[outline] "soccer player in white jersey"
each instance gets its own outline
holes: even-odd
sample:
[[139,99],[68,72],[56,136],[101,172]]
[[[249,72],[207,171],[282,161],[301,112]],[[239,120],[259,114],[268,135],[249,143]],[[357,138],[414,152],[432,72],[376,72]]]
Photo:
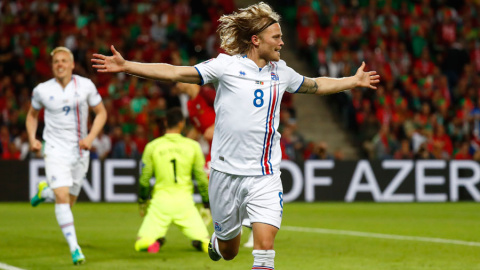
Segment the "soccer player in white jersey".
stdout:
[[[31,106],[27,115],[26,124],[31,151],[41,151],[43,145],[36,137],[39,112],[44,107],[45,127],[43,133],[45,166],[47,182],[40,182],[38,191],[31,201],[32,206],[36,206],[47,198],[55,200],[55,214],[59,225],[68,243],[74,264],[80,264],[85,262],[85,258],[77,241],[71,208],[76,201],[78,196],[89,165],[89,150],[93,141],[105,124],[107,117],[107,113],[101,97],[92,81],[86,78],[72,74],[74,67],[73,55],[67,47],[57,47],[52,52],[52,67],[54,78],[40,84],[33,90]],[[96,115],[89,134],[87,128],[89,108],[91,106]]]
[[282,188],[279,165],[281,160],[280,135],[277,130],[279,124],[280,102],[284,92],[326,95],[357,87],[376,88],[379,78],[375,71],[368,72],[364,71],[365,63],[361,65],[354,76],[342,78],[309,78],[302,76],[289,67],[280,58],[280,51],[284,45],[278,14],[273,11],[269,5],[261,2],[220,18],[219,33],[222,41],[221,46],[229,55],[223,54],[193,67],[164,64],[149,64],[127,61],[111,46],[113,56],[94,54],[93,65],[100,72],[122,72],[150,79],[200,84],[213,83],[217,93],[214,106],[216,114],[215,128],[212,146],[212,157],[209,190],[211,209],[215,231],[211,239],[210,258],[215,261],[220,259],[231,260],[237,255],[240,243],[241,221],[246,217],[250,219],[254,237],[253,256],[254,260],[252,269],[274,269],[274,239],[280,227],[283,211]]

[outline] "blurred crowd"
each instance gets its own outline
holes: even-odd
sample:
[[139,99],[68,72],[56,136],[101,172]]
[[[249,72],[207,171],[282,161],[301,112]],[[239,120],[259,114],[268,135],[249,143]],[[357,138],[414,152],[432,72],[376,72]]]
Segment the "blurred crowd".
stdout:
[[[328,97],[341,117],[345,127],[357,134],[355,138],[365,157],[371,159],[405,158],[452,159],[480,159],[480,2],[472,0],[349,0],[282,0],[273,4],[283,17],[283,26],[295,28],[297,52],[317,70],[319,76],[341,77],[353,75],[362,61],[366,61],[368,70],[375,70],[383,77],[377,91],[356,89]],[[30,155],[25,125],[25,119],[30,103],[31,90],[38,84],[52,78],[49,52],[57,46],[65,46],[71,49],[75,58],[75,74],[90,78],[98,88],[108,112],[108,121],[103,131],[93,144],[92,158],[139,158],[147,142],[164,133],[163,119],[167,108],[185,105],[187,97],[181,94],[175,85],[146,80],[123,74],[114,75],[97,73],[91,68],[90,60],[93,53],[111,54],[109,48],[111,44],[129,60],[145,62],[162,62],[177,65],[192,65],[211,58],[222,52],[216,32],[219,16],[232,12],[235,8],[233,0],[225,0],[91,1],[0,1],[0,130],[0,159],[25,159]],[[330,150],[325,142],[306,142],[297,129],[293,96],[287,93],[282,100],[280,129],[283,158],[298,161],[309,159],[344,159],[341,149]],[[41,137],[42,126],[36,136]]]
[[[0,159],[23,159],[31,157],[25,125],[25,120],[30,104],[31,92],[36,85],[52,78],[50,51],[57,46],[66,46],[73,52],[75,61],[74,73],[91,79],[97,87],[107,109],[108,119],[103,131],[93,143],[91,152],[92,158],[139,158],[148,142],[164,133],[164,118],[166,110],[180,105],[188,115],[186,103],[189,97],[173,84],[157,82],[123,74],[101,74],[92,69],[90,60],[94,52],[111,55],[110,48],[111,44],[129,60],[144,62],[161,62],[176,65],[193,65],[217,56],[221,51],[216,30],[220,15],[231,13],[235,8],[233,0],[211,0],[195,1],[189,0],[123,1],[34,1],[0,1],[0,101]],[[293,119],[295,113],[291,96],[286,96],[281,105],[287,113],[281,115]],[[43,112],[41,112],[37,137],[41,138],[43,127]],[[208,153],[208,143],[204,143],[204,151]],[[290,129],[297,129],[292,123]],[[286,123],[295,122],[287,119]]]
[[[216,56],[220,51],[218,38],[216,34],[217,20],[222,14],[232,12],[235,8],[232,0],[204,1],[190,1],[186,0],[172,1],[165,0],[153,1],[35,1],[0,1],[0,96],[0,151],[2,159],[24,159],[29,156],[28,138],[25,129],[25,118],[30,105],[30,93],[37,84],[52,78],[50,50],[58,46],[66,46],[74,53],[75,67],[74,73],[91,79],[97,87],[108,112],[108,121],[103,131],[93,144],[92,158],[138,158],[149,140],[163,134],[163,121],[167,108],[182,105],[181,97],[175,90],[175,85],[145,80],[123,74],[114,75],[96,73],[91,67],[90,59],[93,53],[111,54],[109,47],[112,43],[128,60],[147,62],[162,62],[177,65],[192,65]],[[37,137],[41,137],[43,127],[39,126]]]
[[376,70],[381,76],[381,83],[376,91],[357,89],[329,97],[342,117],[345,127],[354,131],[358,145],[363,151],[364,157],[371,159],[480,159],[480,0],[363,0],[347,1],[321,0],[303,0],[296,3],[296,10],[290,12],[288,18],[296,22],[297,43],[301,54],[318,71],[318,75],[334,77],[353,76],[363,60],[367,63],[366,70]]

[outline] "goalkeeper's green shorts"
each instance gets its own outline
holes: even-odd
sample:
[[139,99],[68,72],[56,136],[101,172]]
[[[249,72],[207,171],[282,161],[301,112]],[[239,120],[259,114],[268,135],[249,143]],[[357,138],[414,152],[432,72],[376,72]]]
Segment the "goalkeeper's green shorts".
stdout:
[[167,202],[163,200],[153,198],[148,206],[147,213],[139,230],[137,236],[143,240],[142,242],[152,244],[159,238],[165,237],[168,228],[172,223],[178,226],[184,235],[193,240],[197,240],[203,242],[209,242],[209,234],[206,226],[193,201],[194,200],[185,201]]

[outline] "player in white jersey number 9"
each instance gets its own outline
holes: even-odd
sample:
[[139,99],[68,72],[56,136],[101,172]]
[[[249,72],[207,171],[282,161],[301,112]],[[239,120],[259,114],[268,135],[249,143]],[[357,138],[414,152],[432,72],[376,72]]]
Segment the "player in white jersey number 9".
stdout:
[[[91,80],[77,75],[73,75],[74,63],[73,55],[67,47],[57,47],[52,52],[52,70],[55,77],[40,84],[33,90],[31,106],[27,115],[26,126],[31,150],[37,152],[41,150],[42,144],[36,137],[39,113],[44,108],[45,127],[43,133],[46,177],[48,181],[39,183],[39,190],[31,201],[32,206],[36,206],[49,198],[55,201],[55,213],[58,222],[70,247],[73,263],[78,264],[85,262],[85,258],[77,242],[71,208],[76,201],[88,168],[89,160],[89,150],[93,141],[103,127],[106,121],[107,113],[97,89]],[[91,106],[96,115],[89,133],[87,129],[88,110]]]

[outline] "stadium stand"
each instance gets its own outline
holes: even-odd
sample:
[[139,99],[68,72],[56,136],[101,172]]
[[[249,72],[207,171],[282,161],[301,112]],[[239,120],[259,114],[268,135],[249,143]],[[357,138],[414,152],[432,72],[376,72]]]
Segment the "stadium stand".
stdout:
[[[146,62],[164,62],[179,65],[192,65],[216,56],[220,52],[219,41],[215,32],[219,15],[233,11],[235,6],[232,0],[211,1],[156,1],[152,2],[138,1],[78,1],[39,1],[5,2],[0,3],[0,103],[0,152],[2,159],[25,159],[28,155],[28,141],[25,136],[25,119],[30,103],[31,90],[39,83],[52,78],[49,52],[55,47],[61,45],[71,49],[75,58],[75,73],[89,78],[95,83],[108,111],[108,120],[103,133],[93,145],[92,158],[136,158],[140,156],[146,144],[149,140],[162,134],[163,118],[168,108],[180,105],[180,99],[173,90],[173,85],[145,80],[121,74],[117,76],[106,75],[97,73],[90,67],[90,59],[93,52],[109,53],[109,45],[113,44],[129,59]],[[39,138],[43,129],[40,125],[38,132]]]
[[[370,159],[405,158],[480,159],[480,44],[479,40],[480,2],[471,0],[455,1],[425,0],[411,1],[389,0],[363,0],[355,1],[281,0],[275,3],[283,17],[283,21],[296,26],[297,54],[318,71],[318,75],[335,77],[352,75],[363,59],[368,64],[367,68],[378,71],[382,77],[382,84],[376,92],[357,89],[328,97],[332,107],[355,137],[356,143],[363,152],[363,156]],[[175,64],[190,65],[214,57],[221,51],[215,31],[218,17],[234,10],[235,6],[232,0],[211,1],[162,0],[153,2],[135,1],[79,1],[38,1],[4,2],[0,5],[0,135],[1,159],[23,159],[29,156],[24,122],[30,103],[30,94],[35,85],[51,77],[49,51],[56,46],[65,45],[73,51],[76,63],[75,73],[90,78],[96,85],[103,98],[109,116],[100,145],[111,146],[91,153],[96,157],[136,157],[140,155],[146,141],[162,134],[162,120],[167,108],[180,105],[181,101],[173,89],[173,85],[143,80],[132,76],[99,74],[90,68],[90,59],[93,52],[109,53],[108,47],[111,43],[129,59],[147,62],[165,62]],[[295,110],[291,98],[287,96],[283,102],[281,127],[284,158],[294,160],[326,158],[342,159],[342,150],[329,151],[325,142],[307,142],[295,125]]]
[[[310,65],[316,68],[320,76],[340,77],[353,75],[362,61],[366,61],[368,69],[375,70],[382,76],[382,83],[377,91],[366,91],[358,89],[329,97],[335,105],[334,109],[344,116],[350,130],[355,131],[357,144],[362,148],[364,156],[370,159],[398,159],[421,158],[444,159],[480,159],[480,101],[479,97],[480,83],[480,64],[479,19],[480,5],[479,1],[442,1],[430,0],[408,1],[393,0],[327,1],[308,0],[298,1],[292,6],[296,17],[297,41],[300,56],[310,61]],[[283,1],[287,4],[292,1]]]

